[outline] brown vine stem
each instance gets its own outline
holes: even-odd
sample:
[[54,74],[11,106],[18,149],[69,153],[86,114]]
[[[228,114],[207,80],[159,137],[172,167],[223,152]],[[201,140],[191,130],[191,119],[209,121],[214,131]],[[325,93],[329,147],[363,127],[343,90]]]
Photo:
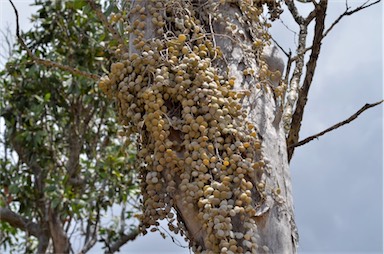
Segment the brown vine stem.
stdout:
[[97,81],[100,79],[100,76],[90,73],[79,70],[75,68],[52,61],[44,59],[42,59],[34,55],[30,49],[28,47],[22,38],[20,34],[19,19],[19,17],[17,9],[12,1],[13,0],[9,0],[10,3],[15,13],[16,19],[16,35],[21,46],[26,50],[28,55],[32,58],[33,61],[40,65],[42,65],[51,68],[57,68],[61,70],[66,71],[75,75],[83,76],[84,77]]
[[382,100],[375,103],[369,104],[368,103],[366,104],[359,110],[354,114],[347,119],[334,125],[327,129],[319,133],[306,138],[303,140],[294,144],[289,146],[289,148],[291,148],[301,146],[315,139],[317,139],[321,136],[340,127],[349,123],[354,120],[362,113],[366,110],[370,108],[374,107],[384,102],[384,100]]

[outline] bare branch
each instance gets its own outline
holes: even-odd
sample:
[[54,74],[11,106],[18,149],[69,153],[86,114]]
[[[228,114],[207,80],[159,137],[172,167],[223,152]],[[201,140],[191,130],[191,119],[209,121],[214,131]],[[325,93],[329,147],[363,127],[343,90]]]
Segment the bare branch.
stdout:
[[273,38],[271,38],[272,40],[276,45],[285,55],[285,56],[289,58],[290,57],[290,53],[286,52],[278,42]]
[[39,225],[15,213],[8,208],[0,207],[0,221],[9,223],[11,226],[20,229],[29,233],[29,234],[34,236],[38,238],[40,236],[41,232]]
[[293,61],[291,55],[292,57],[292,53],[293,52],[289,51],[288,59],[286,68],[285,72],[285,76],[283,80],[284,83],[287,84],[288,84],[288,80],[291,68]]
[[[304,64],[304,58],[306,45],[306,41],[308,32],[308,27],[305,25],[300,25],[300,29],[298,38],[298,47],[297,47],[295,59],[288,59],[287,67],[285,75],[284,82],[288,84],[288,89],[287,92],[286,101],[283,114],[284,128],[286,132],[290,132],[289,131],[291,127],[291,123],[294,106],[297,100],[299,91],[300,80],[303,72]],[[295,62],[295,67],[293,71],[292,77],[290,79],[288,83],[288,79],[290,74],[290,69],[293,62]]]
[[304,22],[307,26],[316,16],[317,8],[316,9],[317,4],[316,4],[314,9],[310,12],[308,16],[305,18]]
[[297,33],[297,32],[289,27],[288,26],[282,19],[279,19],[283,26],[289,31],[293,33],[294,41],[295,46],[297,47],[296,39]]
[[122,234],[118,240],[112,244],[108,250],[106,250],[105,254],[113,253],[117,251],[119,251],[120,247],[122,246],[129,241],[133,241],[139,234],[140,232],[138,228],[134,228],[127,234]]
[[84,254],[88,252],[97,242],[97,238],[98,228],[99,228],[98,224],[100,220],[100,213],[99,202],[97,202],[95,208],[97,212],[96,217],[95,224],[92,223],[91,214],[89,214],[89,217],[87,222],[86,237],[84,245],[82,249],[78,254]]
[[48,60],[42,59],[38,57],[35,56],[25,43],[20,34],[19,23],[19,19],[18,12],[15,6],[12,1],[13,0],[9,0],[12,6],[16,16],[16,35],[20,44],[27,52],[27,53],[32,59],[34,61],[38,64],[51,68],[57,68],[61,70],[66,71],[75,75],[77,75],[92,79],[96,81],[97,81],[101,78],[98,75],[82,71],[72,67],[60,64],[59,63]]
[[0,30],[2,38],[1,43],[2,52],[0,54],[0,58],[7,60],[12,56],[13,42],[12,34],[9,26],[7,26],[5,30],[6,31]]
[[84,254],[88,252],[97,242],[97,227],[98,226],[94,225],[94,228],[91,238],[85,242],[85,244],[82,249],[78,254]]
[[288,148],[296,147],[301,146],[313,140],[318,138],[323,135],[338,128],[351,122],[354,120],[361,114],[366,110],[370,108],[374,107],[382,103],[383,103],[384,99],[380,101],[372,104],[366,104],[359,110],[357,112],[347,119],[334,125],[331,127],[319,133],[306,138],[303,140],[297,143],[290,145]]
[[345,12],[340,15],[332,24],[326,31],[323,36],[324,37],[326,37],[330,31],[334,28],[334,26],[340,22],[343,17],[352,15],[353,14],[364,9],[374,5],[380,2],[382,0],[378,0],[367,5],[367,4],[369,1],[369,0],[352,10],[350,10],[350,8],[346,2],[346,8]]
[[293,156],[294,148],[289,146],[298,142],[300,129],[306,103],[308,99],[308,94],[313,78],[315,71],[323,37],[324,26],[328,0],[321,0],[316,7],[318,10],[316,13],[316,17],[315,30],[310,58],[306,66],[306,72],[302,87],[299,90],[298,99],[296,105],[295,111],[292,117],[291,127],[287,138],[288,156],[289,162]]
[[128,52],[128,50],[125,43],[123,39],[119,34],[113,27],[102,12],[99,4],[95,3],[94,0],[87,0],[87,2],[95,12],[98,18],[109,31],[112,35],[114,39],[118,41],[125,51],[126,52]]
[[304,18],[300,15],[298,10],[293,0],[285,0],[285,3],[287,6],[292,15],[292,16],[296,22],[296,23],[300,25],[304,23]]

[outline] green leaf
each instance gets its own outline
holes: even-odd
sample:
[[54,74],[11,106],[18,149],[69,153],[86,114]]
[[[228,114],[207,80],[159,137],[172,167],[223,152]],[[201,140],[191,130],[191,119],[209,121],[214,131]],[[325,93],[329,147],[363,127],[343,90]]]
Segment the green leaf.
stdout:
[[111,13],[116,11],[117,9],[116,5],[113,3],[111,3],[107,8],[104,13],[104,14],[107,18]]
[[46,101],[46,102],[50,100],[51,96],[51,93],[46,93],[44,97],[44,101]]
[[73,5],[75,9],[82,9],[87,3],[86,1],[82,0],[74,0]]
[[17,194],[19,191],[20,190],[18,185],[16,184],[11,184],[9,187],[9,193],[12,194]]
[[51,206],[53,209],[57,208],[61,201],[61,199],[57,197],[56,197],[54,198],[53,198],[51,202]]
[[53,192],[57,190],[57,186],[54,185],[50,185],[48,186],[43,190],[46,192]]

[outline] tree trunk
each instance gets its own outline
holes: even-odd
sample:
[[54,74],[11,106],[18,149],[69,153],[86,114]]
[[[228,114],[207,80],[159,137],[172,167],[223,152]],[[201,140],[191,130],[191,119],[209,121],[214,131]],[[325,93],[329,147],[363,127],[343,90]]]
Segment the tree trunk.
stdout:
[[58,215],[53,209],[49,208],[49,222],[48,220],[49,228],[53,245],[54,253],[66,254],[70,252],[70,243],[68,238],[64,230],[61,222],[59,218],[58,219]]
[[[280,80],[284,65],[275,47],[268,45],[267,25],[258,18],[262,11],[259,5],[248,1],[189,1],[175,0],[171,1],[131,1],[129,54],[122,54],[121,61],[112,65],[110,77],[100,80],[100,87],[117,98],[121,122],[126,125],[129,133],[139,133],[139,157],[142,163],[141,173],[143,202],[142,229],[158,225],[157,220],[168,218],[171,231],[184,232],[194,252],[201,253],[296,253],[297,234],[294,220],[290,178],[285,137],[281,119],[284,87]],[[172,207],[177,213],[177,221],[173,218]]]

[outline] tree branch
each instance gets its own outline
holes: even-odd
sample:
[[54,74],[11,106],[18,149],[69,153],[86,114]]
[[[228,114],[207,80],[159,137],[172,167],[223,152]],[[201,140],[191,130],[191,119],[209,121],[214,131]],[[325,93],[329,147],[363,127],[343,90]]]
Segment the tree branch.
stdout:
[[97,81],[101,78],[98,75],[82,71],[72,67],[60,64],[59,63],[48,60],[42,59],[38,57],[35,56],[25,43],[20,34],[19,21],[18,11],[12,1],[13,0],[9,0],[12,6],[16,16],[16,35],[20,44],[27,52],[27,53],[32,59],[34,61],[38,64],[51,68],[57,68],[61,70],[66,71],[75,75],[83,76],[84,77]]
[[298,10],[293,0],[285,0],[285,3],[287,6],[292,15],[292,16],[296,22],[296,23],[300,25],[303,24],[304,20],[302,16],[300,15]]
[[343,17],[352,15],[353,14],[359,11],[369,7],[376,4],[380,2],[382,0],[378,0],[374,2],[367,5],[366,5],[369,1],[369,0],[367,1],[358,7],[350,11],[349,12],[350,8],[347,3],[345,12],[340,15],[332,24],[326,31],[323,36],[324,37],[326,37],[330,31],[334,28],[334,26],[340,22]]
[[91,214],[91,212],[88,217],[86,233],[84,243],[84,245],[82,249],[78,254],[84,254],[88,252],[97,242],[98,223],[100,220],[100,212],[99,203],[97,200],[95,208],[97,211],[96,217],[95,224],[92,223]]
[[20,229],[29,233],[29,234],[39,238],[41,231],[39,225],[19,215],[12,211],[8,208],[0,207],[0,221],[9,223],[11,226]]
[[305,19],[304,22],[304,24],[308,25],[316,16],[317,8],[316,9],[317,4],[315,4],[315,8],[311,11]]
[[63,226],[56,211],[48,207],[49,211],[49,219],[48,221],[49,229],[53,244],[55,253],[69,253],[69,251],[71,247],[69,240],[65,232],[64,231]]
[[[283,116],[284,126],[285,131],[288,133],[291,127],[292,118],[293,112],[294,107],[298,97],[300,81],[303,72],[304,64],[304,58],[306,45],[306,41],[308,32],[308,27],[305,25],[300,25],[300,29],[298,39],[298,45],[296,55],[293,60],[291,57],[288,61],[284,81],[286,83],[289,85],[287,91],[286,102],[284,108]],[[288,80],[290,72],[291,66],[294,61],[295,63],[295,67],[291,78],[288,84]]]
[[288,148],[296,147],[301,146],[313,140],[318,138],[323,135],[338,128],[351,122],[354,120],[361,114],[366,110],[370,108],[374,107],[382,103],[383,103],[384,99],[380,101],[372,104],[366,104],[359,110],[357,112],[347,119],[334,125],[331,127],[319,133],[306,138],[303,140],[297,143],[290,145]]
[[288,59],[290,57],[290,53],[289,53],[286,51],[284,49],[273,37],[271,39],[276,45],[285,55]]
[[49,245],[50,238],[49,234],[50,233],[46,231],[48,230],[43,230],[43,231],[42,235],[41,233],[38,239],[37,253],[45,253]]
[[2,58],[7,61],[12,55],[13,36],[9,36],[12,34],[9,26],[7,26],[5,30],[5,32],[2,30],[0,30],[2,38],[4,38],[1,40],[5,42],[3,43],[1,43],[2,52],[0,53],[0,64],[2,59],[1,58]]
[[328,0],[321,0],[317,6],[315,30],[310,58],[306,66],[306,72],[302,87],[299,90],[298,99],[296,105],[295,111],[292,117],[291,127],[287,138],[288,156],[288,161],[290,161],[293,155],[294,147],[289,147],[293,144],[297,143],[299,138],[299,134],[305,106],[308,99],[308,94],[313,78],[315,71],[323,37],[324,26]]
[[134,228],[127,234],[122,234],[118,240],[111,245],[105,253],[106,254],[115,253],[113,252],[119,251],[120,247],[122,246],[129,241],[133,241],[139,234],[140,232],[138,228]]

